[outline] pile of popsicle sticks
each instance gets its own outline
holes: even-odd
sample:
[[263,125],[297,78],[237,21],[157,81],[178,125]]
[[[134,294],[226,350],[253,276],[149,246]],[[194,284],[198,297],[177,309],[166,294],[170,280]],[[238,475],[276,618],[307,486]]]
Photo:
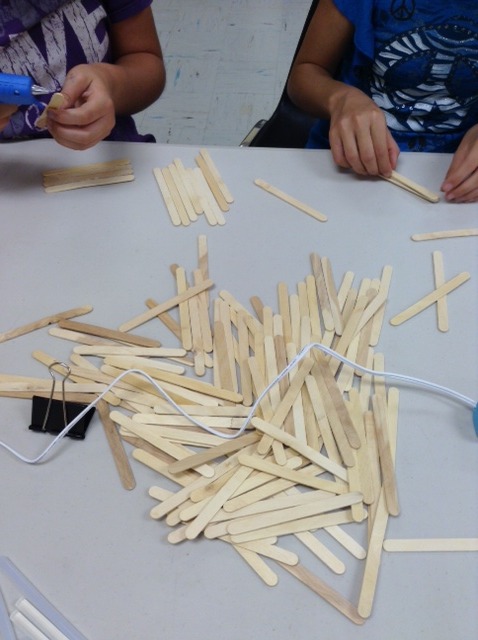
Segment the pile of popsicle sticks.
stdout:
[[[184,411],[216,432],[206,433],[169,404],[149,382],[136,373],[129,373],[108,393],[99,410],[126,488],[135,485],[123,443],[133,445],[132,458],[158,472],[163,481],[150,488],[150,496],[158,502],[151,510],[151,518],[165,521],[172,529],[167,538],[174,545],[203,536],[226,543],[269,585],[277,585],[280,571],[287,571],[359,625],[371,614],[388,516],[399,514],[394,465],[398,396],[396,389],[387,390],[381,377],[360,376],[337,360],[313,350],[264,396],[248,428],[234,440],[220,436],[237,434],[255,401],[268,384],[310,342],[319,342],[378,372],[383,369],[383,358],[373,350],[378,343],[391,276],[391,267],[385,267],[379,279],[364,279],[354,287],[355,275],[348,271],[337,289],[329,259],[312,254],[310,272],[291,292],[282,281],[277,287],[277,312],[252,296],[253,314],[228,291],[211,289],[206,236],[198,237],[198,263],[189,280],[183,266],[172,266],[178,294],[168,301],[146,300],[147,310],[112,330],[65,318],[49,330],[52,335],[78,342],[71,356],[69,388],[96,385],[97,392],[123,371],[136,367],[151,375]],[[307,567],[311,557],[337,576],[345,572],[345,563],[332,549],[338,542],[354,562],[363,563],[363,578],[358,605],[351,602]],[[161,320],[179,341],[180,347],[169,349],[135,333],[142,323]],[[359,541],[347,531],[347,526],[359,524],[364,539]],[[56,359],[39,351],[32,355],[49,367]],[[300,552],[286,548],[291,537],[304,550],[305,562]],[[211,382],[200,379],[208,372]]]
[[[77,321],[63,313],[49,333],[77,343],[71,355],[71,373],[65,386],[68,397],[93,397],[121,373],[135,367],[151,375],[180,407],[176,409],[141,374],[129,373],[108,392],[98,408],[125,487],[132,488],[135,482],[123,442],[133,445],[132,458],[156,471],[163,480],[149,490],[156,503],[150,516],[173,527],[167,538],[174,545],[204,536],[227,544],[270,586],[278,584],[280,570],[289,572],[358,625],[371,614],[388,517],[399,513],[394,465],[398,402],[397,389],[386,389],[383,378],[362,375],[319,351],[310,351],[263,398],[248,428],[235,440],[221,437],[236,434],[262,391],[306,345],[317,341],[368,367],[383,371],[383,357],[374,351],[379,339],[392,271],[386,266],[379,279],[364,279],[354,287],[355,274],[347,272],[337,288],[329,259],[312,254],[310,272],[291,292],[283,281],[277,284],[277,312],[252,296],[253,314],[229,292],[213,290],[209,272],[206,236],[199,236],[197,267],[188,280],[185,268],[175,265],[172,269],[178,293],[167,301],[146,300],[147,309],[115,330]],[[358,604],[351,602],[309,567],[310,557],[338,576],[345,572],[345,563],[332,549],[338,542],[352,561],[364,564]],[[134,331],[144,323],[162,321],[181,344],[171,349]],[[18,380],[17,394],[35,393],[37,381]],[[58,359],[37,350],[32,356],[49,367]],[[215,431],[209,434],[181,414],[182,410]],[[304,553],[286,548],[292,537]],[[358,524],[364,540],[356,540]],[[201,379],[208,371],[211,382]]]
[[200,150],[195,159],[197,167],[191,168],[186,168],[180,159],[175,159],[169,166],[162,168],[154,168],[153,172],[162,195],[172,223],[176,226],[187,226],[196,221],[202,213],[210,225],[224,225],[226,221],[224,213],[229,211],[234,199],[206,148]]

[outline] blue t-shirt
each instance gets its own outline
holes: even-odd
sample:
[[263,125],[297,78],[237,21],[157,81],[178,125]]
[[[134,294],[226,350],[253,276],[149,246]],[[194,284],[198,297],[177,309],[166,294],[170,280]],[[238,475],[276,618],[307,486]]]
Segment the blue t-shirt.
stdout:
[[[421,151],[454,152],[468,129],[478,123],[478,0],[435,0],[334,0],[336,7],[355,27],[353,47],[342,65],[338,79],[357,87],[369,95],[384,112],[389,129],[402,150]],[[312,128],[307,147],[328,149],[328,121],[319,120]]]
[[[77,64],[100,62],[112,62],[108,29],[110,23],[119,22],[137,14],[151,4],[151,0],[0,0],[0,72],[30,76],[35,83],[48,89],[50,93],[39,98],[37,104],[20,107],[0,136],[0,140],[7,140],[40,137],[49,137],[48,130],[35,127],[36,120],[50,100],[52,94],[61,90],[68,71]],[[154,136],[144,136],[138,134],[133,118],[129,116],[116,117],[116,125],[106,140],[154,141]]]

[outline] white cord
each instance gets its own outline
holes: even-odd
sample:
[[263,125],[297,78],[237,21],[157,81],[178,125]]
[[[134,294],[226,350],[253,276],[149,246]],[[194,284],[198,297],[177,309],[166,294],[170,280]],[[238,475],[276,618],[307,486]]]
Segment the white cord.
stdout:
[[0,440],[0,446],[22,461],[28,464],[35,464],[41,461],[59,442],[83,417],[91,409],[126,375],[136,373],[148,380],[161,394],[171,406],[195,425],[214,435],[218,436],[224,439],[235,439],[243,433],[249,424],[262,400],[272,387],[276,384],[313,349],[317,349],[335,358],[354,369],[366,374],[393,379],[437,392],[468,406],[476,412],[478,408],[478,403],[464,395],[446,387],[416,377],[390,372],[373,370],[362,366],[331,349],[319,343],[311,343],[300,351],[297,355],[261,393],[251,407],[250,411],[241,427],[233,434],[225,434],[212,428],[191,416],[179,406],[153,378],[143,371],[138,369],[131,369],[123,372],[111,382],[109,386],[93,401],[78,414],[50,443],[43,452],[34,458],[28,458]]

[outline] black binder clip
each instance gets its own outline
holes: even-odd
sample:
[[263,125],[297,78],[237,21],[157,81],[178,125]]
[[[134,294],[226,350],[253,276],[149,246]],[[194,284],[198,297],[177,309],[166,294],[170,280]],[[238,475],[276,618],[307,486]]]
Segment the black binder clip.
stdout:
[[[30,431],[45,432],[57,435],[89,405],[65,400],[65,383],[71,373],[71,369],[67,364],[60,362],[55,362],[50,365],[48,369],[52,379],[52,385],[49,398],[45,398],[40,396],[33,396],[32,401],[32,423],[29,427]],[[95,409],[93,406],[65,435],[75,439],[84,439],[90,422],[94,414]],[[54,367],[61,367],[65,370],[62,381],[62,400],[57,400],[53,398],[56,382],[53,370]]]

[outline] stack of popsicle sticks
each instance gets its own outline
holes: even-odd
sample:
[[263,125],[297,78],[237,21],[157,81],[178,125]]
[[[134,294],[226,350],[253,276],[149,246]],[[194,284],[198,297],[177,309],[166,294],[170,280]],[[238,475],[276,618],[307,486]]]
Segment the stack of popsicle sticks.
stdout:
[[43,173],[43,185],[46,192],[51,193],[88,187],[105,185],[133,181],[134,179],[134,174],[131,162],[127,159],[121,159],[106,162],[89,164],[76,167],[48,170]]
[[[349,271],[338,284],[329,259],[315,254],[311,256],[311,272],[294,288],[282,281],[277,284],[277,309],[254,297],[254,314],[229,291],[214,288],[209,274],[207,240],[201,235],[198,244],[198,261],[190,276],[180,264],[171,267],[177,294],[162,302],[146,301],[146,310],[114,329],[62,319],[49,333],[76,342],[71,358],[71,387],[104,386],[132,367],[145,371],[179,404],[176,409],[141,374],[129,373],[105,397],[112,412],[107,416],[103,404],[102,415],[115,424],[122,441],[132,447],[132,458],[158,473],[158,483],[150,488],[152,520],[164,520],[171,529],[167,540],[176,545],[205,536],[231,547],[267,585],[277,585],[284,569],[358,624],[370,615],[378,582],[382,545],[389,515],[397,515],[400,509],[393,465],[399,393],[386,387],[382,376],[361,375],[314,349],[299,362],[292,362],[301,349],[314,341],[330,346],[380,372],[384,367],[383,356],[376,351],[391,279],[391,267],[385,267],[380,277],[357,282]],[[352,603],[318,575],[329,572],[332,580],[339,580],[352,562],[365,565],[358,604]],[[169,326],[177,347],[165,347],[136,333],[137,327],[160,320]],[[237,438],[224,440],[223,436],[235,436],[248,416],[252,404],[286,365],[291,365],[286,375],[264,395],[245,431]],[[125,487],[135,486],[109,424],[109,440]],[[48,367],[54,356],[37,352],[33,355]],[[209,380],[197,376],[199,356]],[[216,431],[208,434],[196,422]],[[354,539],[359,530],[363,540]]]
[[186,168],[180,159],[176,158],[171,164],[163,168],[153,168],[153,174],[160,190],[172,223],[176,226],[187,226],[196,221],[202,213],[210,225],[224,225],[226,221],[224,213],[229,211],[234,199],[206,148],[200,150],[195,159],[197,166],[193,168]]

